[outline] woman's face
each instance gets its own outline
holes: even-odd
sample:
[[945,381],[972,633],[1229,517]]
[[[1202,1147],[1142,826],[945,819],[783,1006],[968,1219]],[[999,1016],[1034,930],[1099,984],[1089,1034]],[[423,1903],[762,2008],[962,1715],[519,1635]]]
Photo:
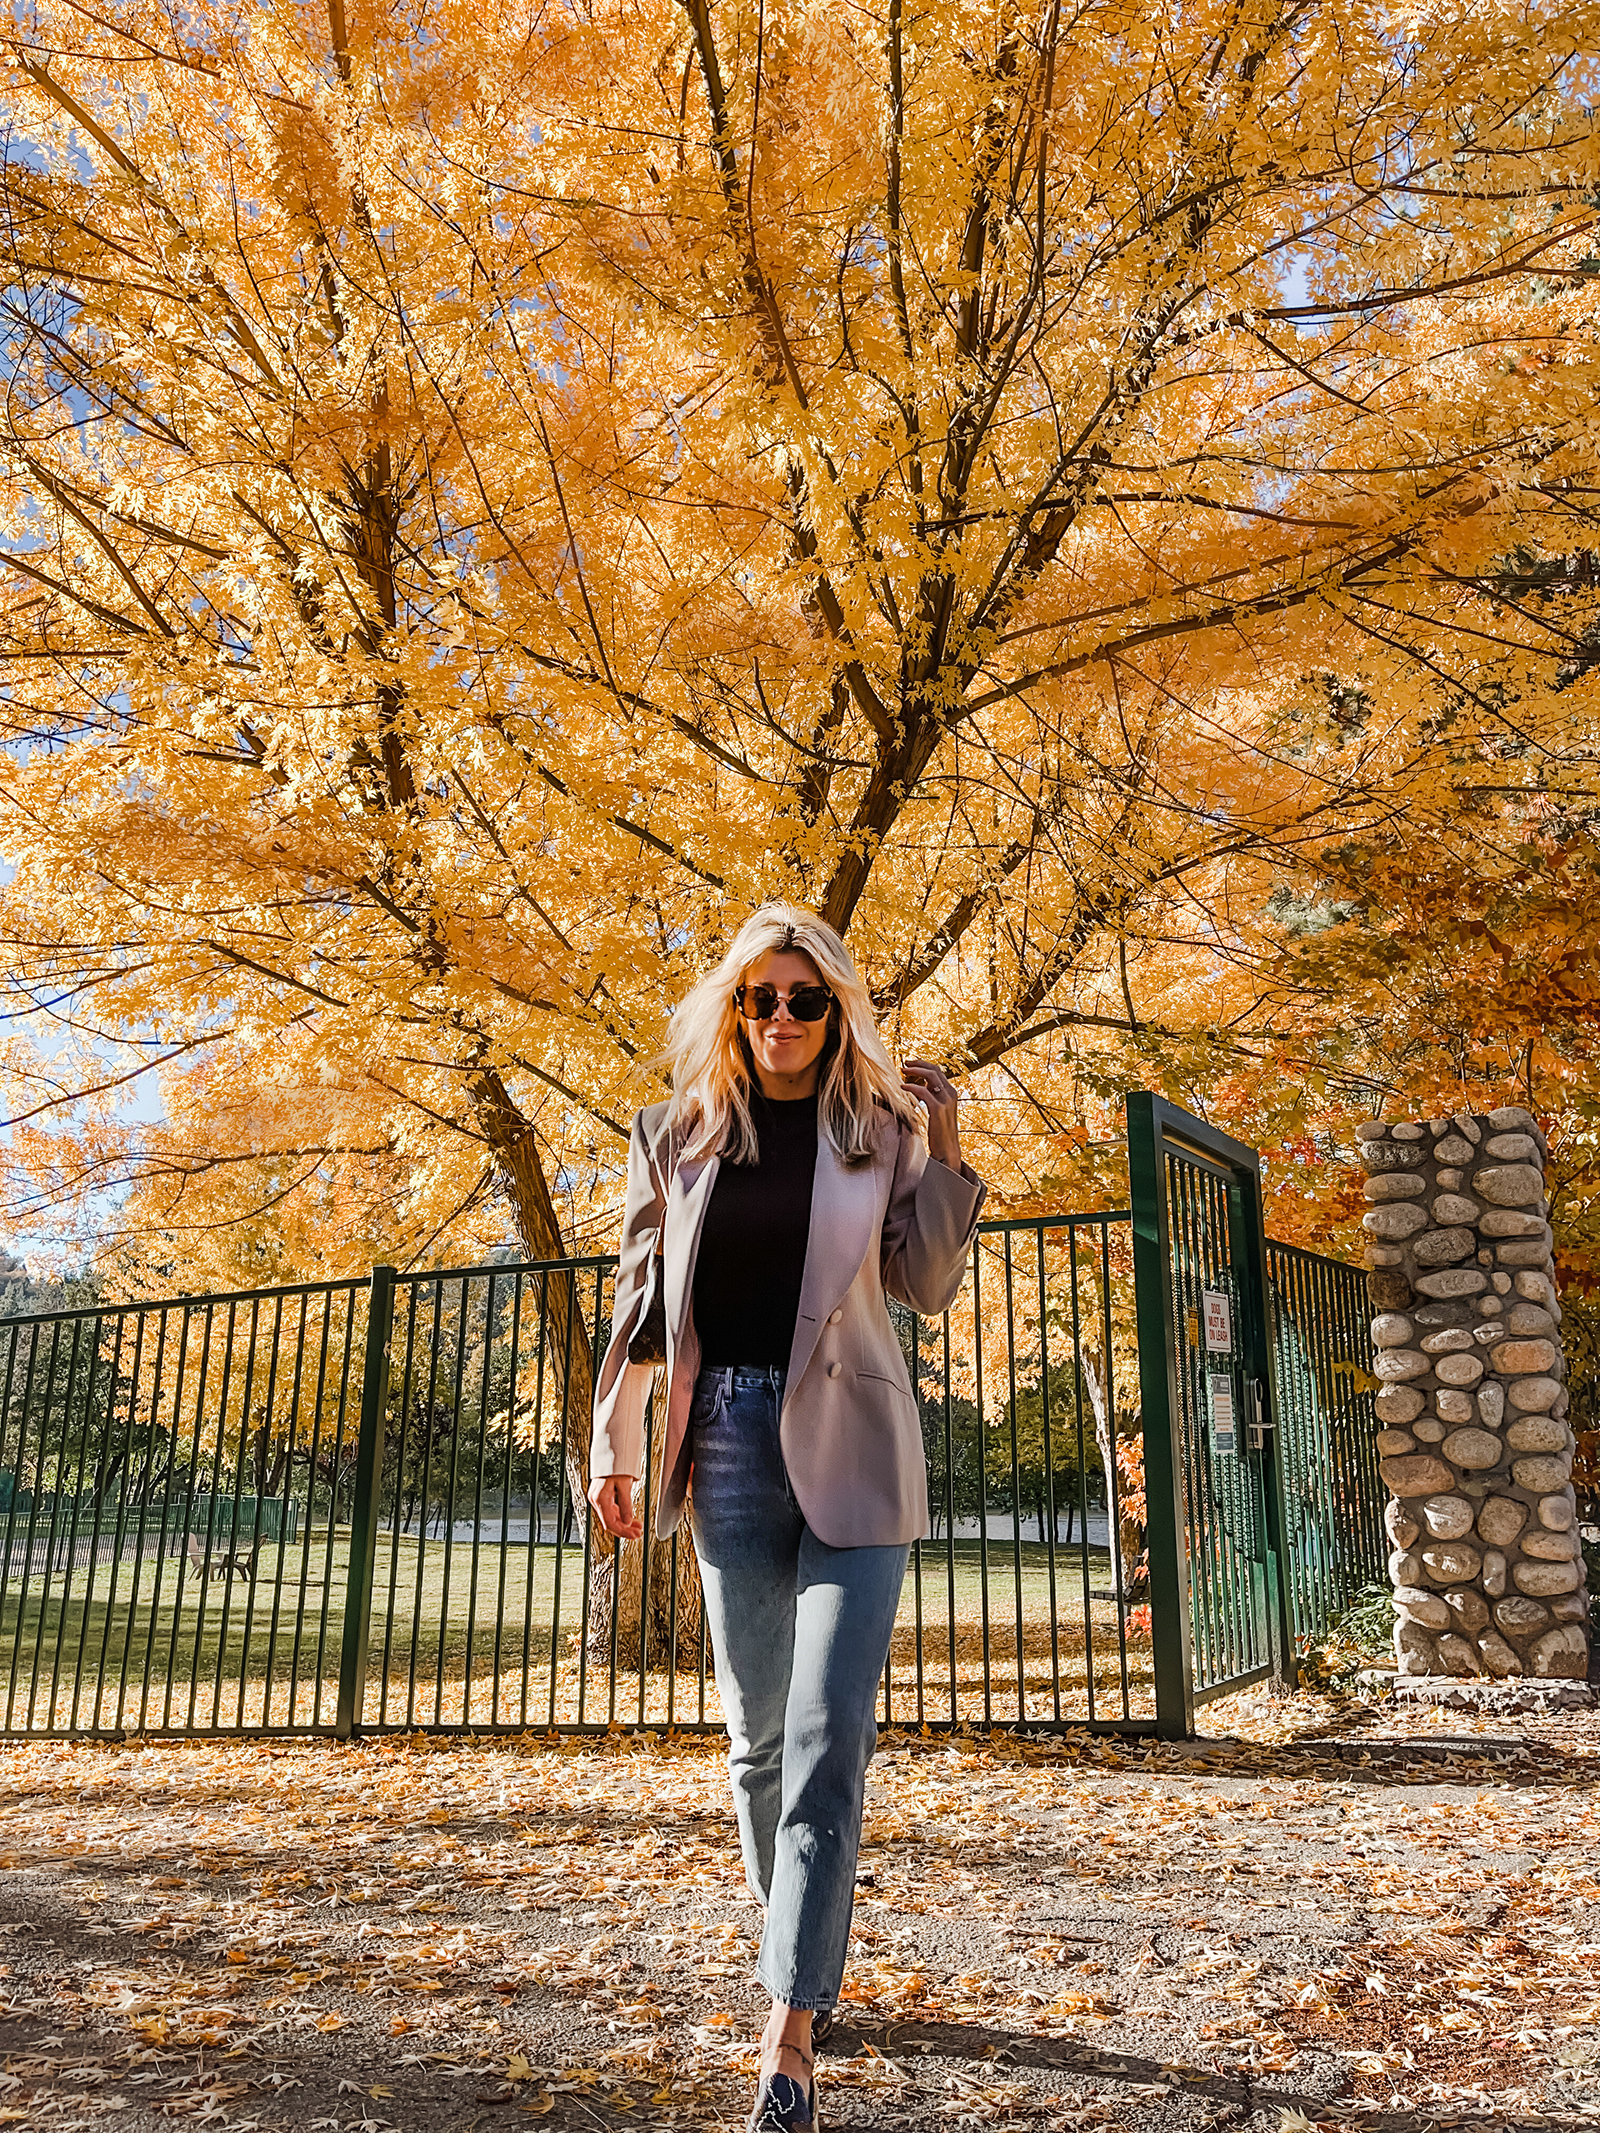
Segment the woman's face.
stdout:
[[[763,1022],[744,1021],[743,1026],[748,1037],[761,1086],[768,1096],[799,1096],[811,1093],[820,1078],[818,1068],[832,1022],[832,1015],[810,1024],[795,1020],[782,1003],[773,1017]],[[778,950],[765,953],[746,970],[742,981],[745,986],[769,985],[786,998],[796,987],[824,982],[810,957],[797,950]]]

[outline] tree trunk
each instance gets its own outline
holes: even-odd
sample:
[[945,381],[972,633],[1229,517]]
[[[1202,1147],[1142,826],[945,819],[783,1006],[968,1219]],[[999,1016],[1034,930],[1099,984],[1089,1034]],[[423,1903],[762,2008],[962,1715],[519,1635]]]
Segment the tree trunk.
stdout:
[[[618,1567],[617,1667],[636,1672],[642,1663],[653,1671],[696,1671],[699,1657],[701,1592],[697,1561],[685,1520],[677,1534],[676,1604],[674,1608],[673,1542],[648,1533],[648,1595],[645,1590],[645,1543],[618,1544],[607,1535],[602,1553],[597,1548],[592,1569],[588,1633],[591,1662],[610,1663],[613,1563]],[[651,1468],[648,1493],[636,1489],[636,1509],[652,1523],[662,1484],[665,1436],[664,1373],[658,1373],[654,1393],[655,1425],[650,1434]]]
[[[520,1241],[529,1260],[561,1260],[565,1246],[532,1131],[496,1070],[484,1069],[470,1083],[474,1106],[508,1195]],[[556,1271],[549,1278],[547,1294],[547,1368],[552,1372],[562,1420],[562,1440],[573,1504],[586,1502],[594,1383],[592,1343],[598,1330],[594,1296],[582,1290],[572,1273]],[[610,1542],[598,1520],[589,1514],[595,1555]]]
[[[616,1544],[587,1505],[597,1338],[600,1332],[597,1293],[569,1272],[556,1271],[548,1279],[547,1358],[562,1416],[562,1441],[572,1507],[586,1506],[591,1564],[587,1642],[591,1663],[609,1664],[613,1635],[612,1578],[614,1551],[620,1561],[620,1607],[615,1630],[618,1668],[636,1671],[643,1660],[665,1666],[673,1612],[671,1544],[649,1541],[650,1602],[643,1603],[644,1542]],[[532,1131],[495,1069],[483,1069],[469,1084],[475,1109],[508,1194],[521,1243],[530,1260],[560,1260],[564,1243]],[[700,1595],[697,1565],[686,1531],[679,1543],[676,1616],[679,1666],[698,1664]],[[658,1498],[664,1423],[658,1404],[649,1499],[653,1507]]]
[[278,1495],[287,1471],[289,1447],[287,1437],[273,1444],[269,1421],[263,1420],[255,1429],[251,1456],[254,1469],[255,1491],[258,1500],[271,1500]]
[[107,1499],[118,1482],[128,1461],[128,1450],[126,1446],[107,1464],[103,1464],[97,1472],[89,1498],[90,1507],[94,1508]]

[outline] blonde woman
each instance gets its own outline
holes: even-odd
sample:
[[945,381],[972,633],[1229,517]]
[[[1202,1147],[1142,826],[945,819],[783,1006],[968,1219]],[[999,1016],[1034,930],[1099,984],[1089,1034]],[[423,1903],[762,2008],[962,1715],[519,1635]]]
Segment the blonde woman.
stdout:
[[757,1975],[772,1995],[751,2133],[816,2126],[813,2048],[832,2019],[848,1945],[866,1769],[876,1744],[875,1705],[911,1541],[928,1533],[926,1473],[918,1410],[885,1299],[936,1315],[959,1290],[984,1187],[960,1156],[955,1093],[938,1067],[913,1060],[897,1073],[876,1030],[869,996],[839,935],[811,912],[778,903],[759,909],[673,1016],[668,1049],[675,1094],[634,1120],[612,1336],[597,1387],[590,1498],[609,1533],[639,1538],[632,1493],[643,1468],[643,1412],[654,1366],[627,1359],[660,1281],[665,1314],[666,1438],[655,1530],[670,1535],[688,1502],[730,1746],[730,1775],[747,1879],[766,1916]]

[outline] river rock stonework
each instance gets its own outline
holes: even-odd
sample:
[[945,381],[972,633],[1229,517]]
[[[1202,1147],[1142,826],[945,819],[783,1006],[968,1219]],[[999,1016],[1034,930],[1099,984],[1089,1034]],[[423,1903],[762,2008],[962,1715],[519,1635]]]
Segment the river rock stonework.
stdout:
[[1374,1307],[1380,1471],[1391,1493],[1386,1518],[1397,1613],[1396,1650],[1400,1675],[1585,1678],[1589,1662],[1588,1603],[1571,1478],[1572,1450],[1544,1173],[1545,1139],[1528,1111],[1509,1106],[1486,1114],[1357,1127],[1367,1178],[1368,1281]]

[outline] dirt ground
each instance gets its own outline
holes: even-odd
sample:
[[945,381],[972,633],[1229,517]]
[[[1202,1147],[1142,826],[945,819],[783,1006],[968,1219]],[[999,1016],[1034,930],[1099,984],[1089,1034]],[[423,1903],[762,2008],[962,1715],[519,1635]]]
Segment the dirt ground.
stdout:
[[[1600,1715],[1492,1720],[1303,1696],[1211,1706],[1206,1739],[1179,1747],[886,1735],[873,1769],[844,2020],[820,2066],[824,2125],[870,2128],[1310,2129],[1600,2125]],[[177,2124],[385,2133],[450,2128],[738,2128],[748,2104],[761,1998],[750,1977],[759,1916],[743,1890],[717,1743],[619,1738],[588,1747],[542,1740],[32,1745],[0,1753],[0,2126],[170,2128]]]

